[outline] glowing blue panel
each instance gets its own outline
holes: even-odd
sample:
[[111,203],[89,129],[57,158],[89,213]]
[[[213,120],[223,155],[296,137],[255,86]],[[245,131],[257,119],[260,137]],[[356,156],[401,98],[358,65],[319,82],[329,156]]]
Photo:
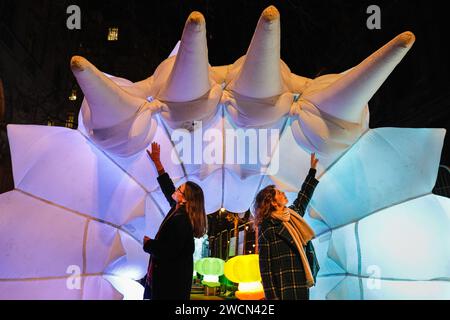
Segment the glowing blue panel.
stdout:
[[330,242],[328,249],[327,255],[335,262],[344,270],[349,273],[356,274],[358,273],[358,246],[357,239],[355,233],[355,224],[351,224],[344,227],[332,231]]
[[326,173],[321,179],[313,198],[312,204],[330,227],[336,227],[362,218],[375,211],[430,192],[434,186],[436,179],[445,130],[437,129],[412,129],[380,128],[368,132],[333,166]]
[[339,275],[335,276],[320,276],[317,278],[317,282],[315,286],[311,288],[310,289],[310,299],[313,300],[325,300],[329,297],[326,296],[330,293],[329,292],[333,290],[345,277],[344,275]]
[[413,280],[426,280],[442,278],[450,279],[450,199],[432,195],[427,195],[380,211],[364,219],[359,222],[359,240],[361,249],[362,275],[376,275],[383,278],[391,278]]
[[[313,240],[313,244],[315,249],[317,258],[319,262],[320,268],[318,275],[319,276],[331,275],[336,274],[343,274],[347,272],[342,268],[333,260],[327,255],[331,237],[331,232],[327,232]],[[322,281],[323,277],[322,278],[318,281]]]
[[380,300],[378,299],[387,300],[450,300],[450,281],[410,281],[388,280],[382,280],[378,283],[376,279],[364,279],[363,284],[364,288],[363,293],[364,300]]
[[362,280],[357,277],[351,276],[346,276],[343,280],[326,295],[326,299],[333,300],[338,300],[342,299],[347,300],[363,300]]

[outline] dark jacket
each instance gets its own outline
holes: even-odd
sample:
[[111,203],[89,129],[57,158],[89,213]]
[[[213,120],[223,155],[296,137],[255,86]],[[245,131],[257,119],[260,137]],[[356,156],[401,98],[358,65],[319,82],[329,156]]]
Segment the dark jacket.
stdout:
[[144,251],[152,255],[151,258],[153,265],[153,274],[150,288],[152,300],[189,300],[192,282],[193,272],[193,268],[194,238],[192,226],[186,212],[184,204],[176,210],[176,202],[171,197],[175,190],[175,186],[167,173],[164,173],[157,178],[162,191],[171,207],[171,208],[162,223],[155,239],[148,240],[144,245]]
[[[305,272],[301,260],[300,255],[292,237],[281,221],[277,219],[269,218],[263,221],[259,227],[259,235],[258,239],[260,271],[266,299],[277,299],[288,300],[307,299],[308,289],[307,291]],[[315,178],[316,169],[310,169],[310,170],[295,201],[289,208],[293,209],[303,217],[318,182]],[[316,277],[319,267],[311,241],[307,245],[305,249],[311,268],[314,278]]]

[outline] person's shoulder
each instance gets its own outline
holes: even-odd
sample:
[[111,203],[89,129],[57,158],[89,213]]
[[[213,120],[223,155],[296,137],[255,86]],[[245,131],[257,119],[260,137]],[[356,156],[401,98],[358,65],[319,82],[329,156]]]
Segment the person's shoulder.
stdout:
[[263,220],[259,226],[259,230],[260,234],[266,237],[270,237],[270,233],[271,234],[276,231],[279,225],[278,220],[272,218],[268,218],[264,220]]
[[173,219],[181,220],[185,220],[189,221],[188,214],[185,205],[181,205],[179,208],[175,209],[176,211],[174,212]]
[[281,221],[272,217],[268,217],[261,222],[260,227],[265,228],[272,228],[280,224],[281,222]]
[[185,207],[184,205],[178,208],[174,214],[172,218],[172,223],[176,224],[179,231],[183,230],[187,232],[192,232],[192,225]]

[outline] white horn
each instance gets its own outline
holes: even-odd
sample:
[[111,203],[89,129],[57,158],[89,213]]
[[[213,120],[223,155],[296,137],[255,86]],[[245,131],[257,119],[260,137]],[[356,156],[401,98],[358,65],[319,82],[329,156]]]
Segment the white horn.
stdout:
[[392,40],[358,65],[344,74],[325,89],[308,94],[306,93],[302,98],[309,101],[321,110],[337,118],[351,122],[358,123],[361,119],[362,113],[368,102],[412,46],[415,40],[415,35],[411,32],[404,32]]
[[74,56],[71,60],[71,69],[81,88],[89,105],[90,112],[93,129],[98,129],[110,127],[127,119],[134,115],[137,111],[147,100],[134,96],[125,91],[116,84],[87,60],[79,56]]
[[283,89],[281,72],[280,49],[280,14],[274,6],[270,6],[263,11],[259,20],[241,69],[237,77],[230,86],[230,89],[244,96],[255,98],[265,98],[275,96],[281,94]]
[[212,88],[209,79],[209,69],[205,19],[201,13],[194,11],[189,16],[185,25],[181,41],[173,68],[172,69],[167,83],[158,95],[159,100],[174,102],[181,102],[194,100],[204,95]]

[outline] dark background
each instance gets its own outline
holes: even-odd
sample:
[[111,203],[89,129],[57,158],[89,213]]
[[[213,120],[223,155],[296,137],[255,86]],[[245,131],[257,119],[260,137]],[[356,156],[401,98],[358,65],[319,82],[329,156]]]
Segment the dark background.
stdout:
[[[99,1],[0,0],[0,79],[3,83],[5,100],[4,106],[0,108],[0,193],[13,188],[10,157],[5,124],[35,124],[77,127],[77,116],[83,97],[69,68],[70,57],[74,55],[84,55],[102,71],[135,81],[141,80],[151,75],[159,64],[166,58],[180,38],[186,18],[194,10],[202,12],[206,18],[210,65],[231,64],[246,52],[261,12],[272,3],[281,13],[281,56],[295,74],[313,78],[321,74],[341,72],[357,64],[401,32],[409,30],[415,33],[417,39],[414,46],[369,103],[371,128],[388,127],[450,128],[450,93],[448,27],[449,19],[443,3],[436,1],[345,1],[341,0],[263,1],[250,0],[234,1],[149,1],[125,0]],[[81,7],[81,30],[66,29],[67,6],[75,4]],[[376,3],[381,9],[381,30],[370,30],[366,27],[367,7]],[[450,165],[450,141],[447,134],[440,164]],[[108,27],[119,27],[119,40],[114,42],[107,41]],[[77,90],[78,99],[74,102],[68,99],[73,89]]]

